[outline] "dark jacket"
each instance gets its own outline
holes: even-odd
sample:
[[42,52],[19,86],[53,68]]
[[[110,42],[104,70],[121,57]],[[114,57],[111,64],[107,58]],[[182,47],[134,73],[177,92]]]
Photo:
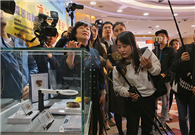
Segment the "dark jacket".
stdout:
[[66,46],[68,39],[66,36],[63,36],[63,38],[62,36],[56,44],[55,47],[66,48],[65,44]]
[[[108,46],[108,44],[103,36],[100,40],[101,43],[105,44],[107,51],[110,46]],[[112,47],[113,46],[116,46],[115,40],[112,38],[111,39],[113,43]],[[114,51],[111,53],[113,53],[117,51],[117,47],[112,48],[115,49],[111,51]],[[108,55],[108,52],[107,53]]]
[[[176,58],[175,59],[173,65],[172,71],[176,73],[175,80],[179,84],[178,87],[178,95],[181,95],[184,99],[184,94],[185,96],[187,101],[192,96],[193,80],[195,80],[195,79],[192,79],[195,73],[195,72],[193,72],[194,68],[194,63],[195,63],[193,59],[194,55],[192,50],[195,50],[195,44],[191,44],[189,45],[185,45],[186,50],[185,51],[183,45],[177,52]],[[181,60],[181,56],[184,51],[189,52],[190,58],[190,59],[191,60],[182,62]]]
[[[160,62],[161,64],[161,73],[164,73],[166,76],[164,79],[165,82],[170,82],[171,77],[171,73],[172,67],[176,54],[177,53],[175,49],[171,47],[169,47],[166,45],[162,50],[161,56],[160,55],[160,51],[161,51],[159,48],[158,52],[159,52],[157,57],[159,57],[157,58],[161,57]],[[155,55],[156,53],[156,48],[152,50]]]
[[[59,61],[56,59],[54,55],[53,54],[51,58],[48,58],[47,54],[44,53],[46,52],[41,52],[39,51],[37,56],[36,52],[38,52],[36,51],[34,52],[32,53],[34,53],[33,56],[36,61],[39,71],[39,73],[47,73],[49,69],[48,66],[48,61],[50,64],[50,69],[53,70],[57,69],[60,65]],[[38,46],[32,47],[30,48],[39,48],[41,47],[39,44]]]

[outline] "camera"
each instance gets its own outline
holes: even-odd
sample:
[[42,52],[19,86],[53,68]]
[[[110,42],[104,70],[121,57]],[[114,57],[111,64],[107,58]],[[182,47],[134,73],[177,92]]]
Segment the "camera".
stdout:
[[34,33],[36,37],[29,42],[33,42],[37,36],[38,39],[39,37],[40,45],[43,46],[49,35],[50,36],[54,36],[54,38],[57,34],[57,29],[54,27],[56,26],[59,19],[58,16],[58,12],[52,11],[50,11],[50,13],[51,17],[48,16],[42,13],[39,13],[38,17],[38,21],[37,24],[35,24],[36,27]]
[[162,37],[158,36],[154,37],[153,36],[154,46],[160,46],[159,41],[162,41],[164,39]]
[[71,11],[75,11],[77,9],[83,9],[84,7],[85,6],[74,3],[68,3],[70,4],[66,7],[66,11],[69,13]]
[[15,1],[0,1],[1,5],[0,8],[5,12],[13,15],[15,12]]

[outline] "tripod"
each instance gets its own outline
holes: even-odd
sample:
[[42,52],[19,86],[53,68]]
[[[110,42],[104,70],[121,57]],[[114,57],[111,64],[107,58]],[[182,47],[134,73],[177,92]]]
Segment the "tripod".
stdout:
[[[160,130],[156,123],[155,124],[154,119],[155,117],[155,119],[159,124],[162,128],[162,125],[155,115],[154,116],[154,118],[151,116],[149,112],[149,110],[147,106],[143,106],[142,100],[142,96],[135,86],[131,86],[131,85],[127,79],[124,75],[122,71],[122,69],[124,65],[120,64],[119,64],[115,62],[113,65],[115,65],[117,70],[122,76],[125,80],[129,86],[129,88],[128,92],[135,93],[139,96],[139,99],[135,102],[137,102],[144,112],[148,117],[150,121],[154,124],[155,128],[157,129],[160,134],[161,135],[163,135]],[[163,127],[163,131],[168,135],[168,134],[164,128]],[[124,64],[127,65],[131,63],[126,63],[128,64]]]

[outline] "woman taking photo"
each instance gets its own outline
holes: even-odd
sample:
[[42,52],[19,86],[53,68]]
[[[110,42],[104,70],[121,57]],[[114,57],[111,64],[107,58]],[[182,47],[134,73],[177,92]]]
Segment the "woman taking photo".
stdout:
[[[151,54],[149,58],[143,57],[139,48],[137,48],[135,37],[132,32],[128,31],[126,31],[119,34],[116,40],[118,51],[121,55],[123,59],[119,61],[119,64],[125,64],[126,62],[130,62],[132,63],[128,65],[123,67],[122,71],[125,76],[129,82],[132,86],[135,86],[142,96],[142,100],[145,104],[142,106],[147,106],[150,111],[151,111],[150,115],[154,118],[155,108],[155,103],[156,99],[154,93],[156,89],[152,83],[148,78],[148,73],[149,71],[151,75],[155,76],[159,74],[161,70],[160,63],[156,56],[151,51]],[[116,66],[113,70],[113,87],[115,91],[119,93],[120,96],[125,97],[126,97],[125,104],[126,115],[127,121],[127,135],[138,135],[139,120],[141,117],[141,122],[142,134],[145,135],[151,135],[152,133],[152,129],[153,123],[144,112],[136,101],[140,100],[137,94],[129,92],[128,93],[129,87],[129,86],[122,76],[116,69]]]

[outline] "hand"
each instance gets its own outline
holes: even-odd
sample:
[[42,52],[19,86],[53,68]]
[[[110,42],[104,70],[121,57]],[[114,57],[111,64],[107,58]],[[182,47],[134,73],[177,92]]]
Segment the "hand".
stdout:
[[152,65],[151,60],[145,57],[141,57],[141,62],[140,60],[141,65],[147,69],[153,68],[152,67]]
[[105,105],[105,100],[106,102],[105,97],[106,94],[101,94],[99,104],[102,104],[102,108],[104,111]]
[[167,76],[163,73],[161,73],[161,75],[163,78]]
[[27,84],[23,89],[23,99],[25,100],[29,98],[29,86]]
[[195,85],[192,90],[192,91],[195,96]]
[[139,97],[136,93],[133,93],[129,92],[130,97],[134,100],[138,100],[138,96]]
[[[67,42],[67,45],[65,45],[67,48],[80,48],[81,47],[81,42],[78,44],[78,42],[76,42],[73,40],[72,41],[69,41]],[[78,45],[77,45],[78,44]]]
[[182,52],[181,60],[182,62],[187,61],[191,60],[190,59],[189,53],[188,52],[184,52],[183,54]]
[[52,58],[52,53],[49,53],[47,54],[48,58]]

